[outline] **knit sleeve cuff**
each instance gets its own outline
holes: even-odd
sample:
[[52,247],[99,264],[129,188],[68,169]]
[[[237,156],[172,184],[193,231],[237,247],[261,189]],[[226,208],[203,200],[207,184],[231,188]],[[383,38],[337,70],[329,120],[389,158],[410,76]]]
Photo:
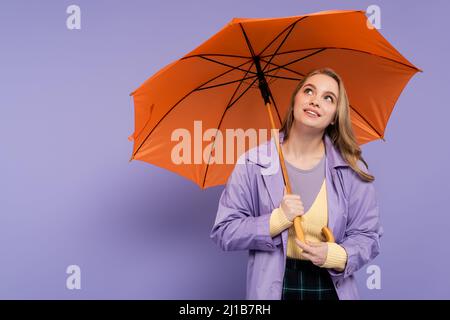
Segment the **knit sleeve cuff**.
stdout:
[[335,269],[338,271],[343,271],[345,268],[347,260],[347,253],[343,247],[338,244],[330,242],[327,242],[328,248],[328,252],[327,257],[325,263],[320,267],[326,268]]
[[293,222],[289,221],[282,210],[280,208],[276,208],[272,211],[270,219],[270,235],[273,237],[277,235],[289,227],[292,226]]

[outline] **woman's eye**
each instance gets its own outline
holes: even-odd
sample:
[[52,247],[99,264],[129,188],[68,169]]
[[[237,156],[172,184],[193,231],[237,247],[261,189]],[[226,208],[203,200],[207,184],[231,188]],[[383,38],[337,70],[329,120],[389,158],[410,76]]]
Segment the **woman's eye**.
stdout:
[[325,97],[325,99],[329,98],[329,102],[333,102],[335,100],[329,95]]
[[312,90],[308,88],[303,91],[308,94],[308,92],[312,92]]

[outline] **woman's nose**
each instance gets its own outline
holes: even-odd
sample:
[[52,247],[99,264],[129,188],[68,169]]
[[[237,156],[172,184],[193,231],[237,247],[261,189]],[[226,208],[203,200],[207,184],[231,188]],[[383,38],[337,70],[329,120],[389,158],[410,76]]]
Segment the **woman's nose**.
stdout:
[[310,101],[310,105],[313,106],[318,106],[318,102],[317,102],[316,98],[314,98]]

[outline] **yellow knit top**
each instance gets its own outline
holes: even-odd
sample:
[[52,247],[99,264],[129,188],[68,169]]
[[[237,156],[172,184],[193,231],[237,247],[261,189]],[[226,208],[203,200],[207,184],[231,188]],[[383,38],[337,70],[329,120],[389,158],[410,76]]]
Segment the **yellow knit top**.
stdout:
[[[305,236],[305,240],[311,242],[321,242],[325,240],[320,230],[327,225],[328,217],[326,180],[324,179],[320,190],[309,210],[302,216],[302,225]],[[302,249],[295,243],[295,232],[293,222],[289,221],[280,206],[272,211],[270,219],[270,233],[272,238],[288,228],[287,256],[291,258],[306,260],[302,255]],[[320,267],[336,269],[338,271],[343,271],[347,261],[347,253],[343,247],[335,243],[327,242],[328,247],[328,251],[325,263]]]

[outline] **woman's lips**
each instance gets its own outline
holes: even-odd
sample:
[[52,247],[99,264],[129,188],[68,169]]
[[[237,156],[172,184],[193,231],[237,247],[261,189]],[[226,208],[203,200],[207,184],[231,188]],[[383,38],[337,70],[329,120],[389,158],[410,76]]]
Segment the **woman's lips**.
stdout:
[[318,118],[319,116],[311,111],[307,110],[304,111],[308,117],[314,118]]

